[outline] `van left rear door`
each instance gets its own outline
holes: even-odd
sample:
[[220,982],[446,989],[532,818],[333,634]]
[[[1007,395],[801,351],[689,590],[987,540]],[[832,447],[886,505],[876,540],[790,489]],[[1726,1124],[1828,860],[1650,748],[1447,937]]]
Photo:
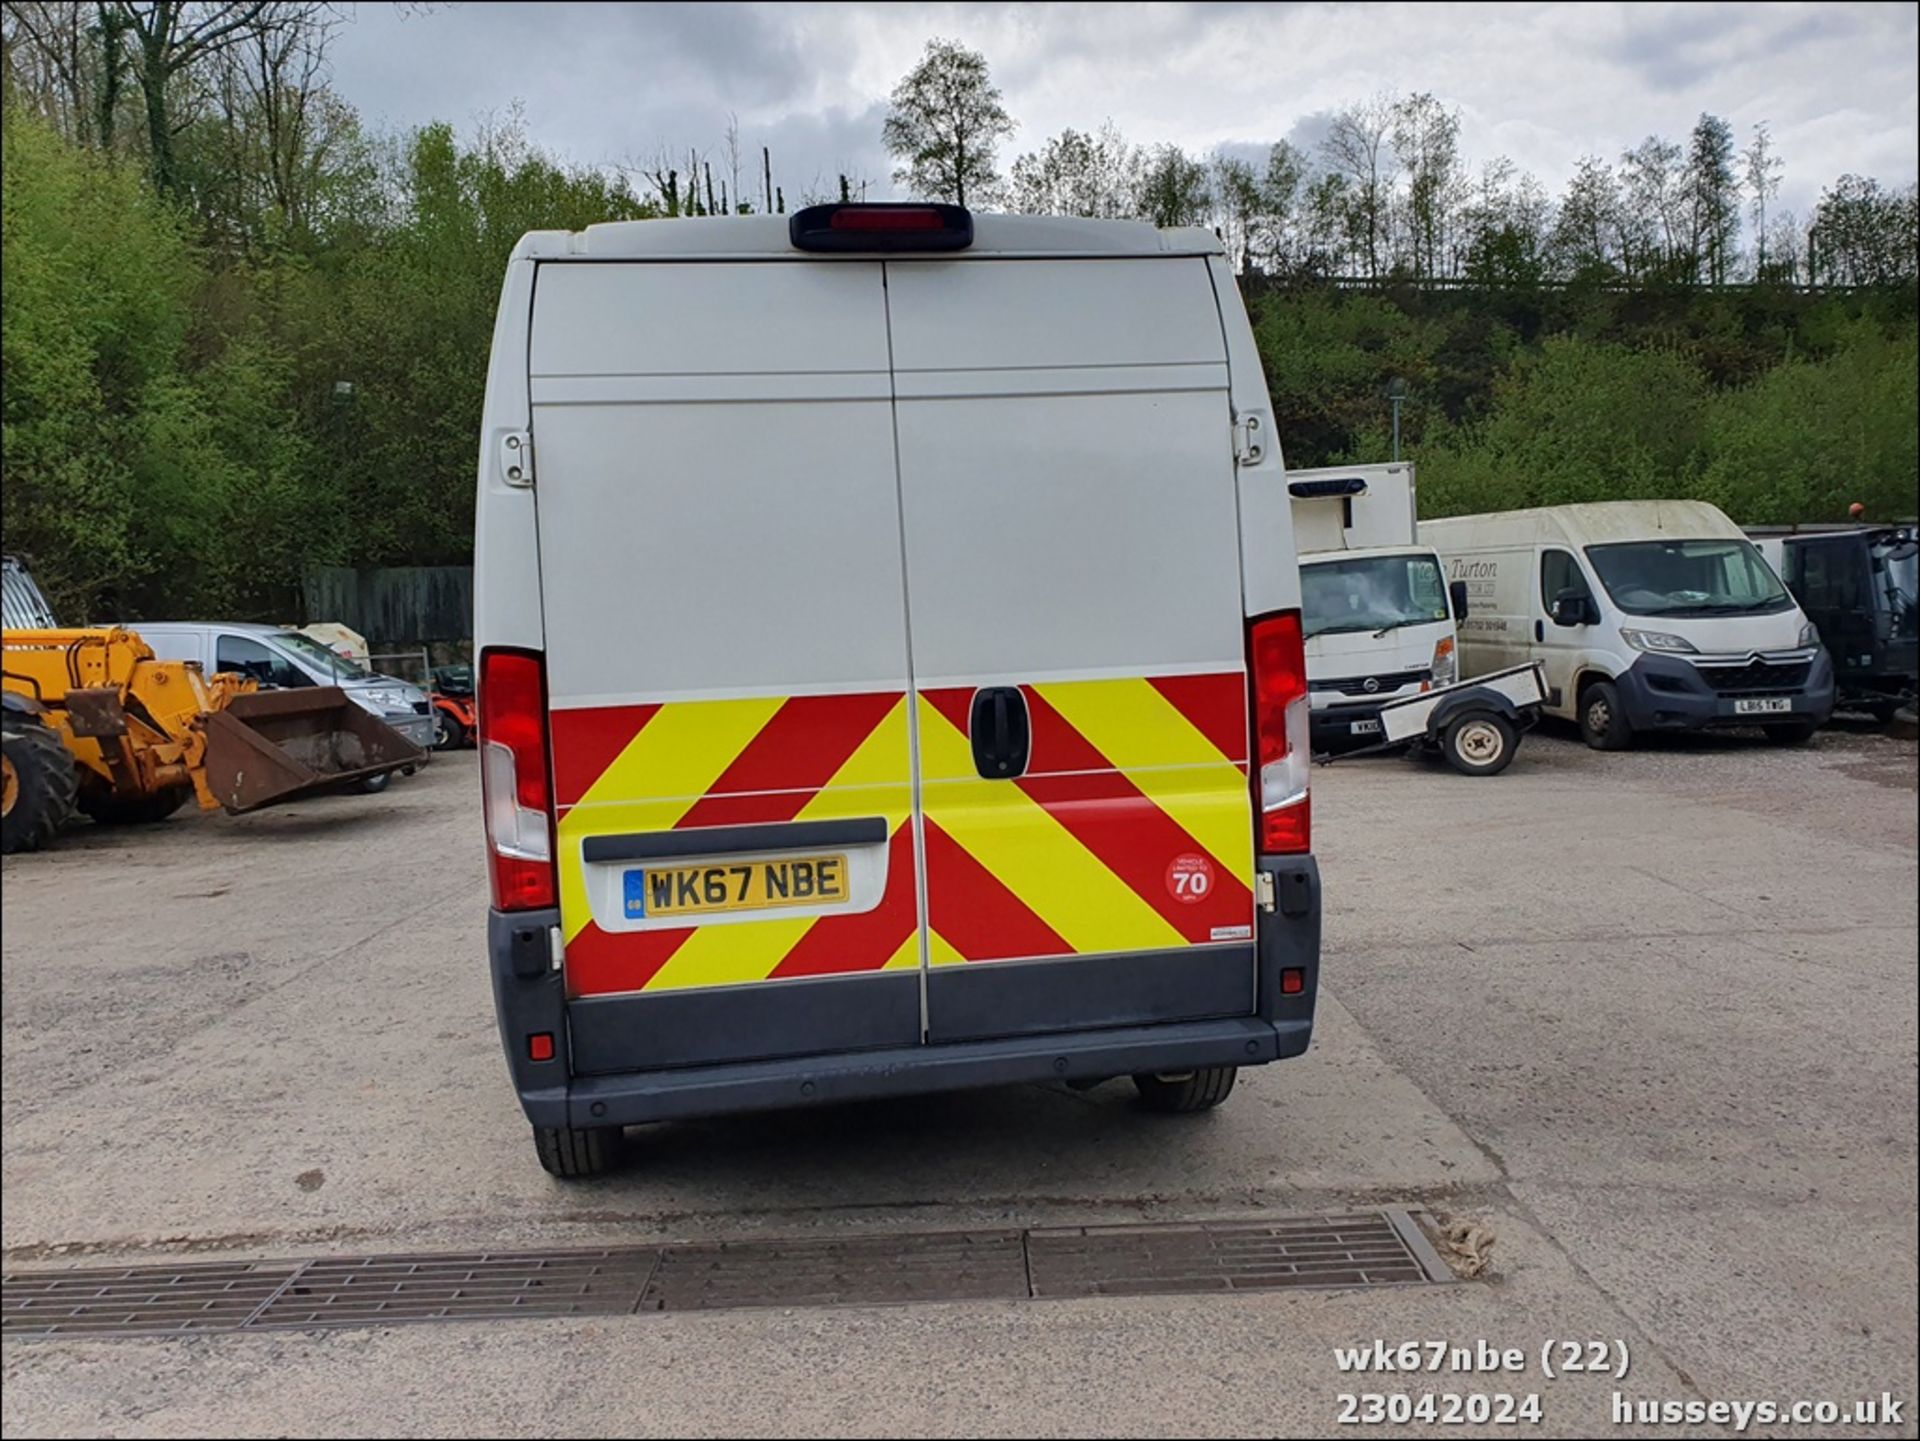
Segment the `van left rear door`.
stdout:
[[545,264],[536,278],[530,381],[566,985],[574,1071],[591,1073],[911,1044],[921,1040],[920,955],[908,741],[906,624],[882,275],[876,263],[763,262]]

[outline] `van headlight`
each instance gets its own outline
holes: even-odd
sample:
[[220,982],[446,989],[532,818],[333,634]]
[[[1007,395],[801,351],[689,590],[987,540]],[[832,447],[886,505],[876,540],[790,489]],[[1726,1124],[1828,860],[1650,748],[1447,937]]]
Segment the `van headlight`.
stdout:
[[1802,625],[1797,647],[1804,648],[1820,645],[1820,636],[1816,625],[1809,621]]
[[1455,637],[1445,636],[1436,641],[1431,661],[1432,683],[1436,688],[1454,684],[1458,673]]
[[1683,637],[1667,633],[1621,628],[1620,635],[1630,646],[1643,652],[1677,654],[1690,654],[1697,653],[1696,647]]

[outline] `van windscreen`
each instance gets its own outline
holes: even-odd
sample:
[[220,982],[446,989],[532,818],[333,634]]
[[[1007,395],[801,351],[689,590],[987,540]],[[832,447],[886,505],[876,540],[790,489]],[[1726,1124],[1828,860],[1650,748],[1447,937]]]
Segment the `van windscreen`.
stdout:
[[1792,607],[1793,599],[1752,544],[1742,539],[1717,538],[1629,542],[1589,546],[1585,553],[1615,604],[1631,614],[1664,616],[1775,613]]
[[1429,554],[1365,555],[1301,566],[1303,632],[1306,639],[1325,634],[1384,631],[1448,620],[1451,614],[1446,590],[1437,561]]

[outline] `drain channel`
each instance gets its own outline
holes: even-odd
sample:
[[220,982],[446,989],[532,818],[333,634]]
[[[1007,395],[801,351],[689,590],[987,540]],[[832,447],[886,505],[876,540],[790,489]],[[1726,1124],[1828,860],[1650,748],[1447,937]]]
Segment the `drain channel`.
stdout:
[[0,1277],[0,1334],[18,1339],[364,1327],[409,1322],[610,1315],[770,1306],[828,1306],[976,1300],[1227,1293],[1295,1287],[1362,1287],[1440,1283],[1454,1279],[1410,1211],[1387,1210],[1242,1221],[966,1231],[670,1244],[644,1248],[391,1256],[22,1271]]

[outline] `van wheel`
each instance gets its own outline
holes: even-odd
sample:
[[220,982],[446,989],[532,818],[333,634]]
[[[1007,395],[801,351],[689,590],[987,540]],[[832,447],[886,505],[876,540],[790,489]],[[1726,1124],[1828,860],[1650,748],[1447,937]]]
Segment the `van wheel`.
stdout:
[[391,784],[392,772],[385,772],[378,775],[367,777],[353,783],[350,788],[355,794],[374,795],[386,791]]
[[1189,1113],[1210,1109],[1225,1100],[1234,1087],[1238,1068],[1234,1066],[1218,1066],[1177,1073],[1137,1074],[1133,1079],[1143,1104],[1150,1110],[1165,1113]]
[[1806,720],[1788,724],[1769,725],[1764,728],[1765,737],[1770,743],[1780,746],[1797,746],[1809,742],[1814,736],[1819,727],[1817,722]]
[[533,1132],[537,1155],[543,1168],[550,1174],[563,1179],[579,1179],[603,1175],[615,1165],[621,1147],[622,1131],[616,1127],[579,1129],[568,1127],[535,1127]]
[[1609,680],[1595,680],[1581,691],[1579,706],[1579,722],[1582,738],[1591,748],[1604,751],[1626,750],[1632,742],[1632,728],[1624,709],[1618,687]]
[[74,759],[58,733],[33,717],[9,711],[0,752],[0,853],[11,854],[39,849],[67,823],[74,813],[78,779]]
[[1497,712],[1473,712],[1452,722],[1447,728],[1442,741],[1443,753],[1449,765],[1458,772],[1472,776],[1495,776],[1508,767],[1517,748],[1517,734],[1512,724]]

